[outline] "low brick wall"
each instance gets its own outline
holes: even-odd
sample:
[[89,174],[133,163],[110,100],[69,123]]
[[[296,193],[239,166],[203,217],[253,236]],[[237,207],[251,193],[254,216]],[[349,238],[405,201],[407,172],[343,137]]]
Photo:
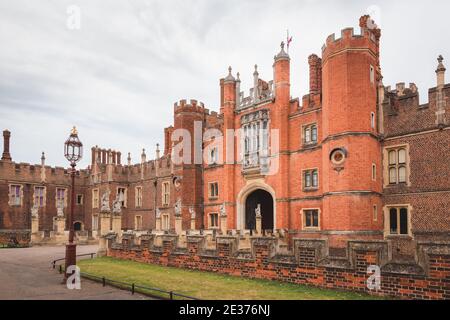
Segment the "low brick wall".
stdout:
[[28,230],[0,230],[0,246],[19,247],[26,247],[30,245],[31,237],[31,232]]
[[[141,237],[139,245],[134,245],[134,239],[125,237],[121,243],[114,243],[108,250],[108,256],[159,265],[213,272],[249,278],[266,279],[325,288],[357,291],[379,296],[392,296],[411,299],[450,299],[450,243],[422,243],[418,245],[417,264],[405,264],[389,261],[390,251],[389,242],[349,242],[347,252],[349,258],[333,258],[328,256],[328,249],[326,240],[312,240],[294,239],[293,255],[279,255],[276,251],[276,238],[252,238],[251,243],[251,250],[244,253],[237,250],[239,240],[234,237],[216,237],[217,250],[204,250],[205,240],[204,236],[188,236],[184,249],[177,246],[178,236],[162,236],[162,246],[154,246],[155,236]],[[368,290],[367,281],[369,277],[368,267],[374,265],[381,267],[381,288],[377,290]]]

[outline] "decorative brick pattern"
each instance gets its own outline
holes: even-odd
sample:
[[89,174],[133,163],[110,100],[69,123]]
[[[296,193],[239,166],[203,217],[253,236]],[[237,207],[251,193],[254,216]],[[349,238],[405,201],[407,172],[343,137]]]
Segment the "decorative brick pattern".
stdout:
[[[403,265],[392,266],[393,262],[387,261],[389,245],[385,242],[350,242],[348,248],[350,258],[346,260],[344,265],[339,265],[327,256],[327,242],[320,240],[307,240],[295,239],[295,249],[290,262],[283,261],[275,252],[276,238],[252,238],[251,258],[240,258],[236,249],[237,238],[229,237],[217,237],[217,249],[207,254],[202,246],[204,240],[203,236],[188,237],[186,252],[176,247],[177,237],[164,238],[162,247],[153,246],[155,236],[151,236],[149,242],[137,246],[130,243],[114,244],[108,249],[108,255],[115,258],[131,260],[145,263],[219,273],[250,278],[274,280],[298,284],[304,284],[324,288],[348,290],[367,293],[378,296],[392,296],[409,299],[450,299],[450,244],[421,244],[419,248],[419,263],[413,268]],[[369,290],[367,286],[367,267],[373,265],[381,265],[381,290]]]

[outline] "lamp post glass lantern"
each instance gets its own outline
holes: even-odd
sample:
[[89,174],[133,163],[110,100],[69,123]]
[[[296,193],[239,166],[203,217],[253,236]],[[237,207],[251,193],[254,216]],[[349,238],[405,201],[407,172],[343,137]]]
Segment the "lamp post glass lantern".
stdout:
[[64,148],[65,154],[65,158],[69,161],[72,168],[71,173],[71,203],[70,214],[68,215],[69,237],[69,242],[66,246],[65,261],[65,282],[68,277],[67,271],[69,266],[76,265],[76,245],[74,242],[74,223],[73,225],[74,217],[75,193],[75,189],[76,163],[82,159],[83,145],[79,139],[78,134],[76,127],[73,128],[68,139],[66,140]]

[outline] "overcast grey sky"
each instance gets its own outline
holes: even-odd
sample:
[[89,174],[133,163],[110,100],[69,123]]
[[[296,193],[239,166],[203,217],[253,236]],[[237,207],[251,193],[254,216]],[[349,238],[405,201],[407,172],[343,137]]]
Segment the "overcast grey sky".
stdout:
[[[124,163],[127,152],[131,152],[133,161],[138,161],[141,149],[146,147],[148,158],[153,158],[156,142],[162,143],[163,128],[173,123],[173,103],[183,98],[200,100],[212,110],[218,110],[219,98],[219,78],[225,76],[230,64],[235,72],[240,71],[245,91],[250,87],[254,64],[258,64],[261,77],[271,81],[273,57],[278,51],[280,42],[285,39],[287,28],[294,39],[291,49],[292,96],[297,97],[306,94],[308,86],[308,71],[307,56],[312,53],[319,53],[327,36],[346,27],[358,27],[359,17],[369,11],[374,12],[382,31],[382,67],[385,85],[394,85],[398,82],[415,82],[419,87],[422,102],[427,102],[427,89],[435,85],[436,58],[440,54],[448,58],[446,65],[450,68],[449,1],[377,1],[289,0],[281,1],[205,0],[163,1],[141,0],[0,0],[0,128],[12,131],[11,152],[14,161],[39,163],[41,152],[45,151],[49,165],[67,166],[63,153],[63,145],[72,125],[76,125],[86,149],[82,167],[89,165],[91,147],[97,145],[122,151]],[[67,26],[67,9],[71,4],[81,8],[81,30],[70,30]]]

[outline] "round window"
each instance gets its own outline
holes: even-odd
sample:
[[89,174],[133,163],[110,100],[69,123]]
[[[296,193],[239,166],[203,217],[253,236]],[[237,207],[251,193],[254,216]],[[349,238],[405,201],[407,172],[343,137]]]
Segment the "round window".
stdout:
[[346,158],[346,154],[345,150],[341,149],[337,149],[333,151],[331,155],[331,160],[333,164],[338,165],[342,164],[345,160]]

